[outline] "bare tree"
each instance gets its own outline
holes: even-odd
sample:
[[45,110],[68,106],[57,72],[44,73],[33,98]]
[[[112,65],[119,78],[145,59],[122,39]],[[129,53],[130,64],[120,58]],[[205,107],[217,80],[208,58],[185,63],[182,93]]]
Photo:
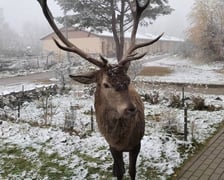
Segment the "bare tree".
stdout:
[[220,0],[196,0],[192,11],[190,14],[191,25],[189,29],[188,30],[188,36],[191,41],[195,46],[197,49],[197,55],[199,55],[199,57],[207,58],[213,60],[223,60],[224,58],[224,40],[223,36],[224,30],[224,2]]

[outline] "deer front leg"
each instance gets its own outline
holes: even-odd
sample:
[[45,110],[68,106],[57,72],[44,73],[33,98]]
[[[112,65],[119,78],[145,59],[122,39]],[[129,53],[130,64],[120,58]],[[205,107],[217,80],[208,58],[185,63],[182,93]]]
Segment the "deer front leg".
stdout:
[[118,180],[122,180],[123,176],[123,175],[125,172],[123,158],[123,153],[122,151],[118,151],[114,148],[110,146],[110,150],[113,158],[114,159],[113,168],[113,174],[116,178],[117,177]]
[[136,164],[137,158],[140,150],[140,146],[141,147],[140,142],[134,149],[129,152],[129,175],[130,173],[131,180],[135,180],[136,172]]

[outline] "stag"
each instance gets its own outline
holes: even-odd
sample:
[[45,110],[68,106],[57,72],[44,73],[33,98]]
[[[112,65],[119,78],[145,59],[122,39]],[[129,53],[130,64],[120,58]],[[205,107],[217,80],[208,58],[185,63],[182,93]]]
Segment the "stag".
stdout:
[[94,104],[96,113],[96,119],[99,130],[106,140],[108,142],[111,153],[114,160],[113,167],[113,174],[118,180],[122,180],[124,172],[125,172],[123,158],[123,152],[129,152],[129,173],[132,180],[134,180],[136,175],[136,163],[138,155],[140,151],[141,144],[141,140],[144,134],[145,125],[144,116],[144,108],[142,100],[132,84],[127,72],[129,66],[132,61],[140,59],[146,55],[146,53],[139,54],[135,51],[142,47],[151,45],[160,39],[163,34],[162,34],[155,39],[147,42],[137,44],[135,43],[137,30],[141,15],[145,9],[149,4],[149,0],[143,5],[140,4],[138,0],[133,1],[135,4],[135,8],[132,13],[133,15],[133,27],[131,37],[131,45],[121,59],[119,59],[117,64],[109,64],[106,58],[99,56],[99,59],[94,58],[70,42],[60,31],[56,25],[47,4],[47,0],[37,0],[40,4],[44,14],[48,22],[61,41],[65,45],[61,45],[56,39],[53,39],[58,47],[65,51],[76,53],[84,59],[98,67],[98,70],[80,75],[69,75],[74,80],[84,84],[96,83],[95,100]]

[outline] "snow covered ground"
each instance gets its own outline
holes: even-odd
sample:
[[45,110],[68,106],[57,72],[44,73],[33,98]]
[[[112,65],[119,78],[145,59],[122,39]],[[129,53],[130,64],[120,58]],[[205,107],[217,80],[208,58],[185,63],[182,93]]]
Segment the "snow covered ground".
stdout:
[[[75,86],[73,91],[71,91],[67,94],[50,97],[49,102],[52,108],[51,112],[46,121],[45,112],[43,106],[44,99],[28,103],[24,103],[21,109],[20,119],[13,121],[0,120],[0,179],[72,179],[76,180],[91,179],[112,179],[112,159],[108,149],[108,146],[104,139],[99,133],[95,124],[95,128],[94,132],[90,132],[90,109],[93,104],[93,97],[86,95],[84,86]],[[145,101],[146,130],[137,164],[137,179],[143,180],[150,179],[165,179],[169,177],[174,173],[174,169],[180,166],[188,158],[191,153],[195,151],[195,142],[202,143],[210,136],[214,133],[219,125],[224,122],[224,96],[207,95],[197,94],[193,94],[204,98],[207,105],[213,105],[221,110],[209,112],[208,111],[188,110],[188,129],[189,133],[187,142],[183,140],[183,135],[184,118],[183,109],[168,107],[169,101],[165,99],[174,92],[167,93],[165,89],[159,92],[160,103],[153,105]],[[210,79],[204,82],[212,82],[219,83],[224,81],[213,70],[215,66],[197,66],[187,60],[184,60],[177,58],[167,58],[159,61],[151,62],[157,66],[161,66],[165,65],[177,69],[181,68],[183,78],[181,82],[202,82],[205,80],[204,73],[197,73],[203,71],[210,72]],[[71,107],[76,107],[74,112],[76,133],[71,135],[63,130],[64,123],[67,115],[71,113]],[[163,81],[179,81],[178,73],[175,71],[167,77],[152,77],[154,82],[156,80]],[[12,117],[17,117],[17,110],[7,107],[0,111],[7,114]],[[126,173],[125,176],[128,177],[128,154],[125,154]],[[20,86],[8,89],[8,91],[16,91],[22,87]],[[141,89],[141,93],[151,93],[146,89]],[[191,97],[187,92],[184,96]],[[8,92],[4,88],[4,94]],[[34,87],[37,85],[31,85],[30,88]]]
[[[153,82],[173,82],[180,83],[201,84],[224,84],[224,68],[224,64],[220,62],[209,63],[203,64],[199,64],[198,62],[191,59],[185,59],[181,58],[178,56],[169,56],[156,61],[148,62],[143,65],[146,66],[152,66],[167,67],[174,71],[170,74],[166,76],[160,76],[142,77],[138,77],[138,80],[142,79]],[[223,73],[220,73],[221,70]]]

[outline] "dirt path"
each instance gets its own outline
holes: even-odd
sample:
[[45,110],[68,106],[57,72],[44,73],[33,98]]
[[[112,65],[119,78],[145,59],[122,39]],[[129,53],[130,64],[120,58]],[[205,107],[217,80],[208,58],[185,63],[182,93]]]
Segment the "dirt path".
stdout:
[[[173,92],[176,91],[181,92],[183,87],[185,92],[194,93],[208,94],[215,95],[224,95],[224,85],[197,85],[182,83],[158,83],[144,82],[144,87],[149,89],[149,92],[153,90],[159,91],[160,90],[165,90],[169,92]],[[137,86],[141,87],[142,85],[143,84],[137,83]]]
[[50,80],[51,78],[55,78],[55,73],[51,71],[49,71],[47,72],[33,73],[33,74],[18,76],[2,78],[0,78],[0,86],[8,86],[20,84],[27,83],[33,83],[38,82],[47,83],[51,82]]
[[[182,87],[184,86],[185,88],[185,92],[194,93],[210,94],[217,95],[224,95],[224,85],[196,85],[180,83],[179,84],[171,83],[158,83],[144,82],[144,86],[150,90],[148,91],[157,90],[162,90],[167,89],[165,90],[171,92],[178,91],[182,91]],[[26,83],[34,83],[38,82],[45,83],[51,83],[53,82],[49,80],[52,78],[55,78],[55,73],[50,71],[46,72],[43,72],[30,74],[25,76],[19,76],[3,78],[0,78],[0,86],[9,86]],[[138,84],[136,85],[140,87],[143,85],[139,83],[135,83]]]

